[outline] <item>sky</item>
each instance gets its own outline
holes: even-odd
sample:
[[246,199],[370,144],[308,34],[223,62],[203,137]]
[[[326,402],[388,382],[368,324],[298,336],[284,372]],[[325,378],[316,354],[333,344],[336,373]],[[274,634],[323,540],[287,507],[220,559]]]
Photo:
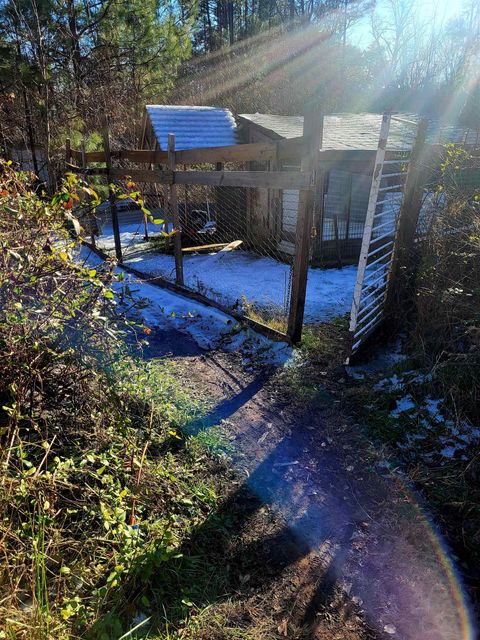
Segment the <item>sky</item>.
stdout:
[[[436,19],[437,23],[443,22],[447,22],[451,19],[461,14],[465,4],[465,0],[414,0],[415,8],[415,12],[422,17],[428,20]],[[370,26],[371,12],[370,12],[351,28],[349,34],[349,40],[354,44],[362,48],[366,48],[371,43]],[[387,3],[386,0],[376,0],[375,11],[381,15]]]

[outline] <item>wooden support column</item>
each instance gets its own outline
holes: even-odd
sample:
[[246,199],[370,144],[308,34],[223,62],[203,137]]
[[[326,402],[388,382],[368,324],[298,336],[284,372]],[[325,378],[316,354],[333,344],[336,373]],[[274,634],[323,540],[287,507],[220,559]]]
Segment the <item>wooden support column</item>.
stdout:
[[423,192],[432,168],[429,166],[431,159],[428,154],[426,144],[426,136],[428,125],[427,119],[422,119],[419,123],[415,140],[413,146],[404,188],[404,194],[397,226],[391,276],[389,280],[386,304],[386,313],[391,316],[398,316],[398,310],[406,308],[409,295],[409,283],[416,271],[412,262],[412,255],[417,227],[423,199]]
[[418,126],[416,138],[413,147],[404,189],[404,196],[400,213],[397,234],[397,245],[399,249],[410,251],[414,241],[423,198],[423,189],[425,185],[429,171],[428,160],[425,154],[425,146],[427,129],[428,123],[426,119],[422,119]]
[[290,307],[287,333],[293,343],[299,342],[302,334],[308,271],[312,235],[314,235],[313,225],[315,201],[315,195],[321,187],[319,182],[323,179],[317,174],[319,153],[322,144],[323,134],[323,114],[316,109],[311,107],[306,110],[304,117],[303,136],[306,148],[301,163],[301,171],[314,174],[314,184],[308,189],[300,189],[296,231],[295,253],[293,265]]
[[[179,285],[184,285],[183,264],[182,245],[180,221],[176,186],[174,178],[173,184],[170,185],[169,194],[169,208],[172,210],[174,227],[176,232],[174,236],[174,254],[175,260],[176,282]],[[176,167],[175,140],[175,134],[168,134],[168,151],[167,164],[170,171],[174,172]]]
[[115,193],[111,187],[111,156],[108,124],[106,123],[103,129],[103,136],[105,157],[109,195],[109,199],[112,219],[112,224],[114,236],[115,249],[116,259],[121,263],[123,259],[122,253],[120,233]]
[[66,139],[65,150],[65,161],[68,165],[71,161],[71,142],[70,138],[68,138]]

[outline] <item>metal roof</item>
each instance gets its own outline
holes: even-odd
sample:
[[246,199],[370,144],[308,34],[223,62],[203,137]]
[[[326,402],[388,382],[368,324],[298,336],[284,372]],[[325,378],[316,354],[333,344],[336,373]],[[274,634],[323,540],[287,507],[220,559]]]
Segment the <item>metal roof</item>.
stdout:
[[[323,148],[334,150],[376,150],[378,144],[382,115],[370,113],[353,114],[341,113],[343,114],[326,115],[324,121]],[[287,139],[302,136],[303,130],[303,116],[285,116],[256,113],[254,114],[241,114],[239,118],[240,122],[251,123],[275,139],[283,138]],[[479,140],[477,132],[465,128],[452,126],[441,126],[433,120],[429,121],[428,142],[465,142],[469,144],[477,144]],[[408,148],[412,140],[412,126],[392,118],[388,148]],[[418,115],[403,114],[399,117],[414,121],[418,119]]]
[[161,150],[167,150],[168,134],[174,133],[176,137],[175,146],[177,150],[233,145],[237,143],[236,126],[232,113],[227,109],[203,106],[157,105],[147,105],[146,110],[159,145]]

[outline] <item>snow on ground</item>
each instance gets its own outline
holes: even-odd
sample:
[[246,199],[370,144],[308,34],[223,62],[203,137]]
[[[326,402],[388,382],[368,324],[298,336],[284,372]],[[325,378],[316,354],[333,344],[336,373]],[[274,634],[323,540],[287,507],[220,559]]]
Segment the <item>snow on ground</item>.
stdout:
[[[123,281],[115,282],[113,286],[121,298],[127,285],[132,299],[126,306],[131,307],[133,300],[136,309],[146,326],[160,330],[172,328],[191,337],[201,348],[208,349],[220,348],[230,351],[241,351],[245,360],[273,364],[282,364],[291,357],[291,348],[285,343],[272,341],[248,328],[241,328],[234,318],[214,308],[194,301],[189,298],[145,282],[126,273]],[[103,263],[101,258],[84,246],[80,250],[79,260],[95,268]],[[118,274],[122,273],[120,268],[115,270]]]
[[[414,370],[408,370],[389,375],[378,380],[373,386],[373,390],[378,393],[378,401],[382,403],[381,394],[388,394],[395,406],[388,413],[388,419],[392,421],[392,429],[398,428],[401,436],[397,444],[399,449],[419,456],[428,463],[432,462],[435,458],[468,460],[468,445],[480,442],[480,429],[466,420],[452,414],[446,405],[444,398],[434,398],[429,395],[434,377],[433,373]],[[364,381],[375,379],[378,375],[387,372],[407,358],[401,354],[401,344],[391,351],[382,351],[367,364],[354,367],[347,367],[347,373],[354,379]],[[370,409],[375,410],[377,406],[373,404]]]
[[[226,307],[240,307],[245,300],[256,307],[284,313],[286,294],[289,285],[290,273],[290,266],[271,258],[259,256],[251,252],[237,250],[223,253],[194,255],[184,255],[184,272],[185,284],[190,288],[218,301]],[[350,311],[356,276],[356,266],[349,266],[341,269],[309,269],[305,315],[305,323],[313,323],[328,320]],[[143,238],[143,228],[134,225],[122,226],[122,246],[127,247],[124,253],[124,263],[146,274],[163,277],[168,280],[174,280],[175,269],[173,256],[153,252]],[[98,246],[107,251],[114,249],[113,232],[110,226],[104,226],[102,235],[98,241]]]

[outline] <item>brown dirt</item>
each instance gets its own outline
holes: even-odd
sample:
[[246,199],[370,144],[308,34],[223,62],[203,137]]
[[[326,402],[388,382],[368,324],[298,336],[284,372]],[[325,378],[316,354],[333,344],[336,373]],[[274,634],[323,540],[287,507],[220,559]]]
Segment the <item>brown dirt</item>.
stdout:
[[[226,512],[233,510],[242,517],[237,536],[225,551],[225,561],[238,568],[238,580],[228,600],[216,605],[197,630],[195,638],[286,638],[334,640],[365,640],[371,638],[401,638],[407,640],[466,640],[471,637],[458,583],[427,515],[400,473],[386,470],[381,452],[374,452],[351,415],[342,369],[333,361],[318,367],[246,370],[239,355],[214,352],[177,360],[180,375],[191,393],[210,396],[213,408],[206,420],[195,426],[205,430],[221,422],[234,451],[230,458],[240,480],[221,508]],[[315,392],[305,399],[300,390],[306,379]]]

